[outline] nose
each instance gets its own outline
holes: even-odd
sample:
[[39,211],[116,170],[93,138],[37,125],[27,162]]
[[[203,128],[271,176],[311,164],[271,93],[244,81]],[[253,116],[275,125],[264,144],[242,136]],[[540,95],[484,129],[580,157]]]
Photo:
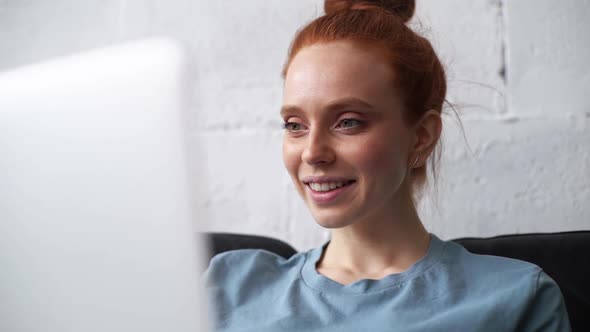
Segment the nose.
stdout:
[[318,130],[312,130],[308,133],[305,147],[301,157],[303,162],[313,166],[326,165],[333,163],[336,155],[329,136]]

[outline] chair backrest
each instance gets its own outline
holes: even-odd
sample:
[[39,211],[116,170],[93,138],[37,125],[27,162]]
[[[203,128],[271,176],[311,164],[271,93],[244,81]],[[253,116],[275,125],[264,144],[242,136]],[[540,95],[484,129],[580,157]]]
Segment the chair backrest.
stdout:
[[[590,331],[590,231],[569,232],[540,234],[528,234],[508,235],[489,238],[464,238],[452,240],[460,244],[472,253],[507,257],[527,261],[539,266],[557,282],[564,296],[573,331]],[[225,251],[241,249],[265,249],[287,258],[295,254],[296,250],[285,242],[273,238],[249,235],[222,233],[207,233],[210,242],[211,256]]]
[[578,232],[546,233],[509,235],[487,238],[464,238],[452,240],[462,245],[469,251],[473,253],[508,257],[530,262],[539,266],[550,276],[554,279],[559,286],[564,296],[573,331],[590,331],[590,231],[580,231]]
[[231,250],[246,249],[262,249],[270,251],[283,257],[288,258],[295,254],[297,251],[288,244],[280,240],[268,237],[251,235],[226,233],[206,233],[205,236],[209,242],[210,254],[210,258],[217,254]]

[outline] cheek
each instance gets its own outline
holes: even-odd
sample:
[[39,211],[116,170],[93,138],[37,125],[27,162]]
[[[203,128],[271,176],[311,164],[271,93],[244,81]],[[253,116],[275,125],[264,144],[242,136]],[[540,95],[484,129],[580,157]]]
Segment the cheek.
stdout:
[[291,143],[286,139],[284,139],[283,142],[282,152],[284,165],[288,172],[290,176],[296,178],[301,158],[301,155],[295,145]]
[[397,177],[402,170],[405,159],[405,150],[401,144],[395,144],[395,139],[385,139],[381,137],[376,139],[367,141],[349,152],[355,155],[355,163],[359,170],[367,176],[383,175]]

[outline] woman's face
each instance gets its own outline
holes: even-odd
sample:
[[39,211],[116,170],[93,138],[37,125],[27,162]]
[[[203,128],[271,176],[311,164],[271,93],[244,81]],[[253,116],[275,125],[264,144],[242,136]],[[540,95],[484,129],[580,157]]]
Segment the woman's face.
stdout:
[[399,207],[398,202],[407,202],[410,192],[407,177],[409,170],[411,148],[414,143],[411,129],[403,121],[403,102],[394,85],[395,74],[388,64],[379,56],[350,42],[343,41],[312,45],[299,51],[289,66],[285,79],[283,106],[281,112],[286,127],[283,144],[283,154],[284,162],[296,188],[309,208],[315,220],[324,227],[335,228],[347,226],[360,221],[394,215]]

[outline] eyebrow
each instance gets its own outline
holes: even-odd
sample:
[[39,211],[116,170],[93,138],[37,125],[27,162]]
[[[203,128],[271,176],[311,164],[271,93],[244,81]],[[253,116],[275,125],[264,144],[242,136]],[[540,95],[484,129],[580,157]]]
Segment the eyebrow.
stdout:
[[[324,108],[329,111],[341,109],[353,106],[366,108],[371,110],[374,109],[373,105],[359,98],[355,97],[346,97],[333,101],[329,103]],[[280,115],[284,116],[288,113],[293,113],[302,112],[302,109],[300,107],[293,105],[285,105],[281,108]]]

